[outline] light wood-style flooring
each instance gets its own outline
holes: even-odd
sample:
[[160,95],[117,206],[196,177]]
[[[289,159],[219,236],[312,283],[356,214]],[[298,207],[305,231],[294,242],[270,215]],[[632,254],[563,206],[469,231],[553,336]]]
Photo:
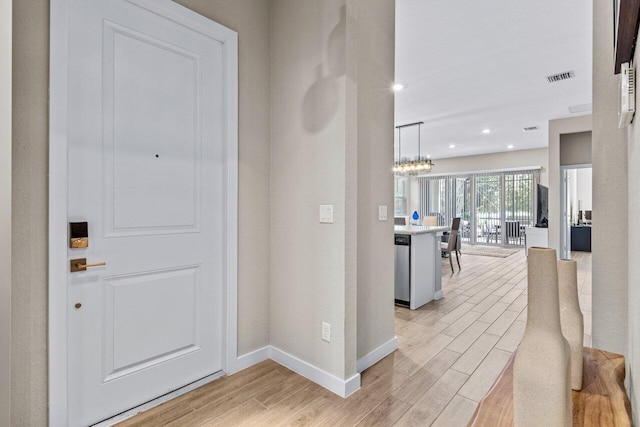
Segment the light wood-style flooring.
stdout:
[[[229,377],[224,377],[123,422],[119,426],[270,426],[275,425],[362,426],[466,426],[480,400],[490,388],[518,345],[524,331],[527,312],[526,258],[523,250],[506,258],[463,255],[461,259],[462,270],[451,275],[447,260],[443,260],[443,282],[444,298],[430,303],[415,311],[396,307],[396,332],[399,343],[398,350],[362,373],[362,388],[347,399],[343,399],[272,361],[266,361]],[[578,261],[580,301],[585,316],[585,346],[591,343],[591,253],[576,253],[572,254]]]

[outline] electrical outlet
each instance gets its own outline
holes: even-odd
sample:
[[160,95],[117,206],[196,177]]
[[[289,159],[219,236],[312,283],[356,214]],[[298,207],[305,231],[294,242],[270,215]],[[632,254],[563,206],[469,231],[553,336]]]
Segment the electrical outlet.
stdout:
[[379,205],[378,208],[378,220],[381,221],[386,221],[387,219],[387,206],[385,205]]
[[330,324],[326,322],[322,322],[322,340],[327,341],[325,342],[330,342]]

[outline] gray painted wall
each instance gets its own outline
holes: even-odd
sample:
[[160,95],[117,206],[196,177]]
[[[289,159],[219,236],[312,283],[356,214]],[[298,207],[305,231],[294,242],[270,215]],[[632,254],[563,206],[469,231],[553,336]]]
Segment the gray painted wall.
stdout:
[[[15,426],[41,426],[47,424],[47,288],[48,124],[49,0],[13,1],[13,184],[12,306],[11,423]],[[269,343],[269,173],[270,169],[269,130],[270,125],[269,80],[269,0],[181,0],[179,2],[239,33],[239,214],[238,285],[239,289],[238,338],[240,355]],[[24,268],[24,260],[29,260],[29,268]]]
[[[618,128],[617,110],[619,77],[613,74],[613,0],[593,0],[593,115],[592,156],[593,174],[592,283],[593,347],[628,355],[628,261],[625,255],[628,249],[628,230],[634,227],[628,227],[628,183],[626,130]],[[611,222],[623,230],[612,237]]]
[[[377,222],[377,205],[386,204],[392,217],[393,201],[390,168],[392,162],[393,102],[389,86],[393,80],[394,3],[381,0],[318,1],[218,0],[177,0],[181,4],[232,29],[239,33],[239,306],[238,310],[239,355],[272,343],[336,375],[348,377],[355,373],[357,352],[364,354],[393,337],[392,222]],[[47,425],[47,273],[49,0],[13,3],[12,191],[13,241],[12,305],[11,425]],[[334,204],[336,221],[334,225],[319,225],[318,204]],[[320,320],[332,323],[332,344],[320,341]],[[367,236],[366,245],[358,245],[358,235]],[[21,268],[24,259],[30,261],[30,269]]]
[[565,134],[560,135],[560,164],[561,166],[590,164],[592,160],[592,141],[591,143],[592,133],[590,130],[585,132],[581,132]]
[[[48,133],[49,1],[45,0],[13,1],[13,39],[12,154],[12,303],[11,426],[47,426],[47,311],[48,179]],[[24,260],[30,260],[29,268],[24,268]]]
[[[640,306],[640,265],[637,260],[640,255],[640,231],[637,218],[640,207],[640,127],[637,114],[632,125],[624,129],[617,129],[618,76],[613,75],[613,57],[611,40],[613,35],[612,0],[603,1],[594,0],[594,83],[593,102],[594,110],[593,159],[593,197],[594,221],[606,221],[615,212],[615,222],[623,227],[624,231],[617,239],[606,239],[607,230],[603,229],[593,235],[593,347],[610,349],[626,355],[628,392],[632,405],[634,425],[639,424],[640,394]],[[634,63],[640,62],[640,51],[636,48]],[[599,216],[595,209],[606,209]]]
[[[11,149],[11,61],[4,61],[0,62],[0,362],[0,416],[0,427],[10,427],[11,389],[11,343],[10,339],[11,325]],[[12,38],[12,0],[0,0],[0,58],[11,58]]]
[[[355,321],[348,325],[346,299],[348,292],[346,255],[354,250],[347,241],[347,222],[352,219],[352,206],[347,214],[346,185],[352,165],[347,168],[346,159],[348,150],[346,113],[347,103],[346,78],[346,4],[340,0],[317,1],[277,0],[272,2],[271,55],[271,145],[271,294],[270,298],[271,344],[280,349],[336,376],[344,379],[350,376],[346,369],[346,334],[350,328],[355,328]],[[334,205],[334,224],[319,224],[319,205]],[[321,340],[321,325],[323,321],[331,324],[331,343]]]
[[[628,340],[628,351],[627,355],[628,367],[627,375],[629,379],[629,396],[632,404],[634,420],[634,425],[639,425],[640,419],[638,412],[640,408],[640,361],[640,264],[638,260],[640,253],[640,222],[637,217],[640,210],[640,126],[637,115],[634,122],[627,130],[628,192],[628,210],[629,214],[628,241]],[[638,64],[640,60],[640,49],[636,48],[634,64]]]
[[[393,93],[389,88],[394,79],[395,27],[395,2],[386,0],[360,0],[348,2],[349,16],[356,20],[353,24],[357,30],[353,42],[348,44],[348,57],[356,61],[357,71],[354,75],[357,82],[357,267],[357,357],[361,358],[395,336],[394,301],[393,188],[393,176],[391,167],[393,163],[394,109]],[[387,205],[388,221],[378,221],[378,205]]]
[[[271,345],[345,380],[355,374],[357,359],[393,337],[393,269],[392,226],[393,184],[390,168],[393,158],[393,96],[390,90],[393,77],[394,37],[394,3],[385,1],[339,0],[310,1],[276,0],[272,3],[271,104],[272,108],[271,235]],[[319,224],[317,211],[322,204],[334,205],[334,224]],[[322,341],[320,332],[323,320],[331,324],[331,343]],[[377,207],[386,203],[390,213],[387,222],[377,221]]]

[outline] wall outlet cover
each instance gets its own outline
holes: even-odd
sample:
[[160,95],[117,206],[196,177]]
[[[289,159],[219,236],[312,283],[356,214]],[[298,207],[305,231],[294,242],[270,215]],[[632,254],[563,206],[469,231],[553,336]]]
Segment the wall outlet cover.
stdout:
[[319,214],[319,222],[322,223],[332,223],[334,222],[333,213],[333,205],[320,205]]
[[327,341],[325,342],[330,342],[330,324],[326,322],[322,322],[322,340]]
[[379,205],[378,208],[378,220],[381,221],[386,221],[387,219],[387,206],[385,205]]

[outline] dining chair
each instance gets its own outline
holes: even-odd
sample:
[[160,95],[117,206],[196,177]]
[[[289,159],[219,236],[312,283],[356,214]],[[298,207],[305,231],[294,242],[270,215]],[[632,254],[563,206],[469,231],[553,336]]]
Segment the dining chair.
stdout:
[[507,244],[511,244],[511,239],[517,239],[519,244],[521,244],[521,239],[522,237],[520,232],[521,228],[520,225],[520,221],[506,221]]
[[455,252],[456,256],[457,263],[460,271],[461,269],[459,258],[460,253],[458,249],[458,239],[460,223],[460,217],[453,219],[450,232],[448,242],[441,242],[441,251],[448,254],[452,273],[454,273],[454,269],[452,261],[452,252]]
[[438,226],[438,217],[436,216],[424,216],[423,219],[422,225],[425,226]]
[[493,238],[495,237],[496,245],[498,242],[498,237],[500,232],[499,230],[500,226],[498,225],[490,225],[486,220],[483,224],[483,235],[486,235],[486,239],[487,243],[490,243]]

